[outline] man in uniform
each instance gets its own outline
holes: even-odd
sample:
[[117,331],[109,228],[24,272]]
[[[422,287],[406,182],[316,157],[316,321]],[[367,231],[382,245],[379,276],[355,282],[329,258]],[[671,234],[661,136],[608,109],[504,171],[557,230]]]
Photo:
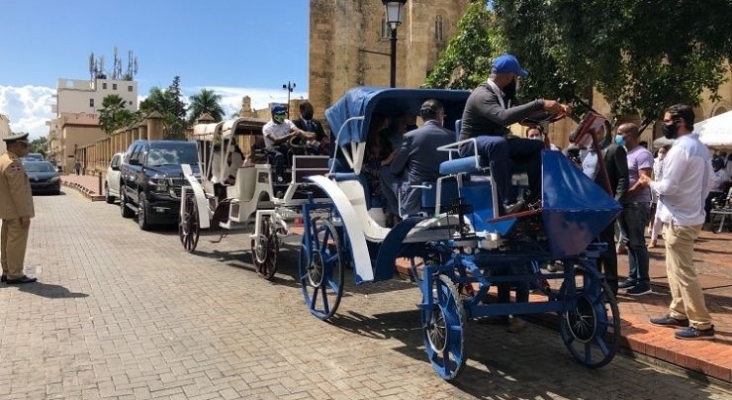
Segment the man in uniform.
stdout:
[[35,217],[32,194],[29,180],[20,159],[29,153],[28,133],[20,135],[11,136],[3,139],[7,146],[7,150],[0,158],[0,218],[2,222],[0,250],[0,262],[2,266],[2,276],[0,280],[9,284],[20,284],[36,282],[36,278],[27,277],[23,272],[25,255],[31,218]]

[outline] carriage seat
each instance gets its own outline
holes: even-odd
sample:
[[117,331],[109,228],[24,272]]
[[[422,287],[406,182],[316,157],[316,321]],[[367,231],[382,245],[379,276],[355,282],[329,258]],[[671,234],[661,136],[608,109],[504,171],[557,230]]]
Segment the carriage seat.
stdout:
[[295,199],[306,199],[308,194],[299,189],[304,186],[310,186],[309,191],[312,192],[313,197],[318,199],[327,198],[326,194],[316,186],[312,186],[310,181],[306,179],[307,176],[320,175],[325,175],[329,173],[328,160],[328,156],[295,155],[292,160],[291,177],[287,190],[282,196],[275,197],[282,197],[285,202]]

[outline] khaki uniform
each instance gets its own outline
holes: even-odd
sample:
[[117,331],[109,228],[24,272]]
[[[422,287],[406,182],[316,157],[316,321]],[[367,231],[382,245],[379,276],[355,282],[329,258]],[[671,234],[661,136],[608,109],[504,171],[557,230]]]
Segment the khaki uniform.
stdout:
[[0,218],[2,222],[0,249],[0,262],[2,266],[2,272],[9,280],[18,279],[24,276],[23,269],[29,230],[21,227],[20,217],[31,218],[35,216],[31,186],[25,170],[18,156],[8,151],[0,157]]

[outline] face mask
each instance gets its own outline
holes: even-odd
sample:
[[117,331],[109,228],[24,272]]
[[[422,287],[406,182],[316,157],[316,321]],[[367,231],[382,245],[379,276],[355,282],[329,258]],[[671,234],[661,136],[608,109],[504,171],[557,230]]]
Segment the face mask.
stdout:
[[664,124],[662,127],[662,131],[665,138],[668,139],[674,139],[677,137],[678,129],[676,125],[676,121],[675,121],[671,123],[673,124],[668,125]]
[[507,86],[502,89],[507,98],[511,99],[511,98],[515,97],[518,88],[517,79],[513,79]]
[[622,147],[625,146],[626,142],[624,138],[622,136],[616,135],[615,138],[615,142],[617,145]]
[[285,119],[285,115],[279,114],[275,114],[273,117],[273,121],[278,124],[279,124],[283,123]]
[[533,136],[528,139],[534,140],[543,141],[543,136],[542,138],[539,134],[539,136]]
[[313,112],[307,112],[302,115],[305,120],[311,120],[313,117]]
[[666,153],[659,153],[659,160],[663,160],[665,157]]

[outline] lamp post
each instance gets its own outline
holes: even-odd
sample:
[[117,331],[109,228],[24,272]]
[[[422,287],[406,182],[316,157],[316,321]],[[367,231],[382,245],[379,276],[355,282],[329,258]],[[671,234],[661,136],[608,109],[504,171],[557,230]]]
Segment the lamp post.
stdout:
[[287,115],[289,120],[290,99],[291,94],[297,85],[293,82],[288,81],[288,83],[287,84],[283,84],[282,86],[285,91],[286,89],[288,93],[287,96]]
[[386,16],[386,20],[391,30],[391,34],[390,38],[391,42],[390,63],[390,87],[396,87],[396,55],[397,49],[396,45],[397,41],[397,27],[402,23],[404,5],[406,4],[407,0],[382,0],[385,7]]

